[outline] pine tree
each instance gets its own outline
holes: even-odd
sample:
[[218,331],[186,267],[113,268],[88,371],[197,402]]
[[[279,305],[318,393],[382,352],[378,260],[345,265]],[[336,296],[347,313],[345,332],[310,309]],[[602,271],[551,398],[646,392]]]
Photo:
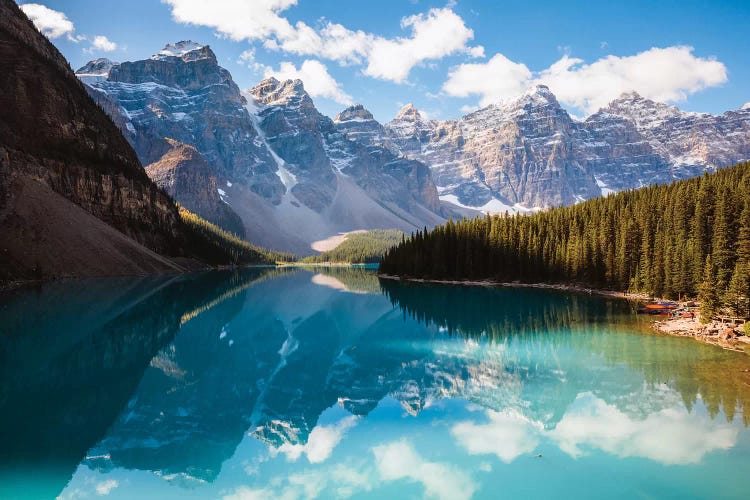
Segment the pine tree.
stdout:
[[699,290],[698,298],[701,304],[701,322],[708,323],[718,314],[721,304],[719,296],[719,292],[717,288],[718,282],[716,275],[716,271],[713,265],[710,253],[706,258],[703,274],[703,278]]
[[750,318],[750,264],[737,262],[725,298],[725,302],[735,316],[742,318]]

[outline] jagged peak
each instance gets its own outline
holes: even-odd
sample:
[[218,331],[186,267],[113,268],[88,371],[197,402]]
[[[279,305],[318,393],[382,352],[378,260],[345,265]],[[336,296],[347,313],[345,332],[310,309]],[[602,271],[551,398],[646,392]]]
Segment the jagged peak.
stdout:
[[214,54],[208,45],[203,45],[191,40],[184,40],[172,44],[168,44],[162,49],[151,57],[151,59],[158,60],[164,60],[175,57],[180,58],[187,62],[203,59],[216,59]]
[[419,111],[412,103],[408,103],[400,109],[395,118],[395,120],[420,121],[422,121],[422,116]]
[[615,100],[644,100],[644,99],[637,91],[633,90],[629,91],[628,91],[621,93],[621,95]]
[[527,89],[522,95],[509,102],[512,103],[520,103],[525,104],[529,102],[536,104],[558,104],[556,97],[549,88],[549,87],[543,84],[535,84]]
[[361,104],[355,104],[346,108],[334,117],[334,123],[340,123],[348,121],[369,121],[374,120],[373,115]]
[[111,69],[120,63],[114,62],[107,58],[100,58],[89,61],[75,72],[77,76],[108,76]]
[[298,79],[291,80],[291,79],[281,81],[272,76],[264,79],[248,91],[260,102],[267,105],[277,102],[287,102],[294,99],[310,99],[304,87],[302,80]]

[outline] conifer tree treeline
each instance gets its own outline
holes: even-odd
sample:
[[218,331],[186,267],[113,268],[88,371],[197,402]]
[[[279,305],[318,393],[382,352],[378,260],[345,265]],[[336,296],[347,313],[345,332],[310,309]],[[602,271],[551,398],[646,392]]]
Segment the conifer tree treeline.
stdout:
[[191,212],[183,207],[179,207],[180,218],[186,229],[187,245],[189,252],[209,264],[220,265],[273,264],[277,262],[292,262],[298,260],[294,254],[273,251],[255,246],[231,233],[226,231]]
[[714,294],[712,306],[725,306],[741,317],[750,315],[750,161],[700,177],[658,186],[652,186],[594,199],[573,206],[557,208],[531,215],[496,216],[449,222],[430,231],[418,231],[386,253],[381,263],[380,273],[432,279],[580,283],[588,286],[626,291],[638,291],[669,298]]

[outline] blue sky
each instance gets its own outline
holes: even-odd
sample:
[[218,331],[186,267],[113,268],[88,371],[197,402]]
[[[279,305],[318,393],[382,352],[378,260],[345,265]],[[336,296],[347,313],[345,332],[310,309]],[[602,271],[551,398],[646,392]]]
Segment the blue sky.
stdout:
[[168,43],[189,38],[210,45],[241,88],[251,87],[266,75],[301,76],[320,110],[332,116],[350,102],[361,102],[381,121],[389,121],[403,104],[411,102],[433,118],[454,118],[480,105],[515,96],[534,83],[546,83],[575,116],[584,117],[623,91],[635,90],[648,97],[676,104],[685,110],[718,113],[739,107],[750,100],[750,1],[632,1],[628,2],[460,0],[456,1],[396,0],[365,1],[327,0],[131,0],[127,2],[91,0],[35,0],[41,7],[26,8],[75,68],[98,56],[120,61],[147,58]]

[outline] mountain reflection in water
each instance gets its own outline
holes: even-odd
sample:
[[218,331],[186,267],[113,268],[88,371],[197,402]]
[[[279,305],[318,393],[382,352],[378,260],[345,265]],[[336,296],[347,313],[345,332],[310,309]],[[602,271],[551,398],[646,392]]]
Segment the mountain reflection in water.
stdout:
[[580,493],[585,480],[587,496],[679,495],[731,497],[742,492],[732,472],[750,465],[747,425],[750,384],[748,357],[687,340],[650,334],[624,301],[539,290],[404,284],[381,281],[368,269],[318,268],[314,269],[253,269],[159,278],[85,280],[54,283],[0,297],[0,497],[73,498],[106,494],[112,497],[266,497],[427,496],[444,498],[491,497],[501,488],[507,495],[544,497]]

